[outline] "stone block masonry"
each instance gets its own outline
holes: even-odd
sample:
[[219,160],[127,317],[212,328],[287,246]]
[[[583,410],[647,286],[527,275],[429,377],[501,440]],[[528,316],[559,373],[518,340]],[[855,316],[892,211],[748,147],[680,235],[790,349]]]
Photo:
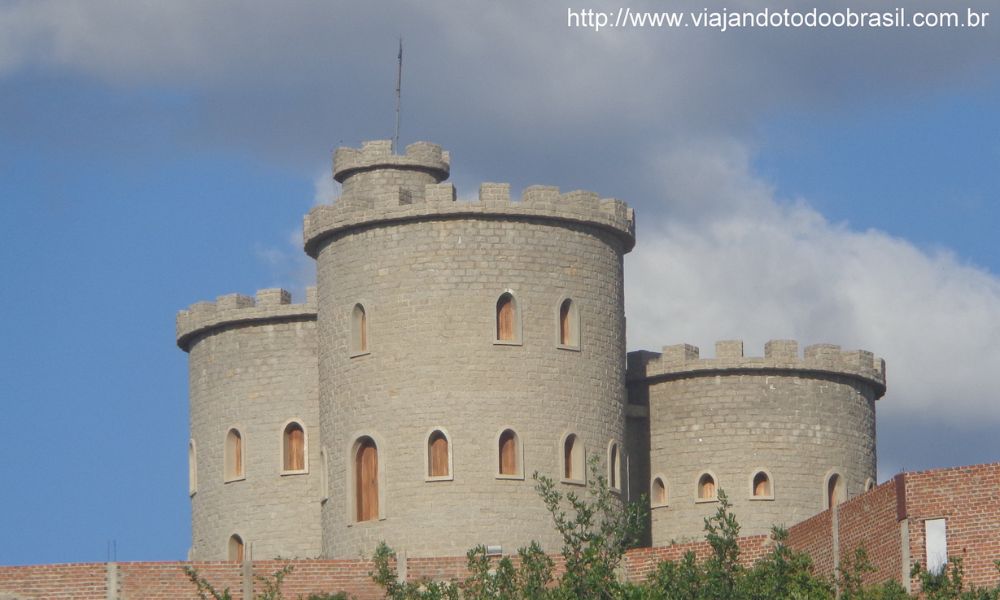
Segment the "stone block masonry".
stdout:
[[[511,202],[507,184],[483,184],[478,202],[456,202],[452,186],[440,182],[448,175],[446,155],[435,145],[412,144],[403,156],[387,154],[384,141],[336,153],[334,173],[344,192],[334,205],[315,207],[305,222],[306,251],[317,259],[321,428],[330,458],[329,480],[334,491],[323,506],[324,556],[339,557],[371,553],[380,539],[413,557],[459,555],[476,544],[498,545],[510,550],[536,539],[549,551],[560,545],[534,489],[534,470],[560,478],[565,468],[564,439],[575,434],[584,454],[599,457],[603,466],[612,443],[624,449],[624,315],[622,256],[633,246],[634,217],[623,203],[583,192],[560,194],[557,188],[536,186],[526,189],[520,202]],[[378,517],[358,518],[357,444],[363,439],[375,440],[378,460]],[[428,437],[435,430],[447,434],[454,469],[448,478],[428,480],[426,462]],[[498,446],[506,429],[516,433],[516,468],[510,473],[498,472]],[[498,301],[506,294],[513,300],[512,338],[498,339]],[[566,345],[559,339],[560,308],[568,299],[573,307],[574,342]],[[364,307],[366,352],[351,351],[357,307]],[[583,489],[571,481],[563,491]]]
[[[228,559],[230,537],[238,535],[247,556],[318,557],[321,551],[321,536],[318,527],[321,497],[322,465],[319,422],[315,297],[311,290],[304,304],[292,304],[289,292],[278,289],[259,290],[255,298],[236,294],[220,297],[216,303],[198,303],[178,316],[178,344],[189,353],[191,451],[192,559]],[[283,429],[293,420],[305,430],[305,469],[292,474],[283,469]],[[237,477],[226,473],[225,455],[229,430],[239,431],[241,472]]]
[[[808,346],[800,357],[797,342],[785,340],[768,341],[762,357],[744,357],[742,341],[717,342],[715,358],[701,359],[698,348],[686,344],[664,347],[662,354],[643,352],[629,354],[628,384],[630,403],[648,407],[649,448],[631,448],[632,455],[649,456],[649,463],[637,471],[650,479],[632,482],[638,489],[651,489],[651,481],[656,478],[664,487],[667,501],[651,508],[652,545],[696,539],[702,534],[702,520],[715,511],[714,494],[700,498],[701,478],[710,477],[713,488],[725,490],[746,534],[765,534],[776,524],[792,525],[829,506],[828,483],[833,476],[841,478],[837,501],[861,493],[875,482],[875,400],[885,392],[883,361],[864,351],[843,352],[838,346],[826,344]],[[768,480],[758,490],[756,475]]]
[[[235,294],[195,305],[178,315],[177,343],[190,354],[192,451],[198,483],[192,497],[194,559],[224,559],[235,553],[226,543],[235,534],[255,559],[282,556],[339,558],[370,554],[381,539],[413,558],[460,554],[477,543],[515,549],[534,538],[550,551],[560,544],[535,493],[531,475],[536,471],[557,478],[563,491],[584,489],[586,458],[595,456],[623,502],[653,496],[648,541],[656,546],[700,538],[703,518],[714,511],[715,489],[726,489],[746,532],[763,535],[775,524],[797,522],[872,486],[875,475],[874,401],[885,392],[885,364],[867,351],[845,352],[829,343],[808,346],[801,357],[796,341],[771,340],[760,358],[744,357],[742,341],[719,342],[714,359],[701,359],[697,347],[682,345],[625,356],[623,258],[635,245],[635,214],[625,203],[589,192],[534,185],[513,199],[509,183],[482,183],[476,201],[461,201],[450,182],[451,156],[438,145],[418,141],[397,155],[388,139],[336,150],[332,172],[342,191],[335,204],[314,207],[304,219],[304,251],[317,261],[317,289],[300,305],[282,290],[263,290],[254,298]],[[293,419],[304,426],[309,468],[293,474],[280,470],[281,429]],[[227,431],[238,431],[247,475],[226,475]]]

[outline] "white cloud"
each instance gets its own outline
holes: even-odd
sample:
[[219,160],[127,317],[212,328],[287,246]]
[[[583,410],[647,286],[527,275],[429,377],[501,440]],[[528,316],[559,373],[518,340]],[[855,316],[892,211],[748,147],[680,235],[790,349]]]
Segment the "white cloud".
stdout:
[[[221,144],[253,145],[264,152],[310,144],[324,145],[341,137],[349,143],[390,131],[396,35],[403,35],[408,43],[404,85],[407,134],[427,125],[434,132],[481,143],[485,120],[492,135],[524,149],[525,141],[570,135],[598,149],[614,133],[625,148],[631,135],[746,131],[762,118],[783,110],[849,110],[872,100],[954,81],[980,79],[1000,49],[1000,38],[986,30],[836,30],[764,30],[721,33],[691,28],[594,32],[566,27],[566,5],[534,2],[493,2],[291,3],[176,0],[168,3],[146,2],[33,0],[0,6],[0,75],[29,67],[73,72],[115,85],[177,85],[190,92],[195,110],[205,112],[194,134]],[[689,3],[636,1],[633,10],[691,10]],[[942,9],[937,0],[913,0],[907,7]],[[986,0],[970,0],[969,6],[990,9]],[[301,123],[322,124],[307,132]],[[755,3],[728,3],[731,9]],[[854,5],[844,0],[826,7]]]
[[303,302],[305,298],[305,288],[315,285],[315,261],[303,252],[303,232],[301,226],[287,232],[286,243],[279,247],[264,245],[258,245],[255,249],[255,254],[259,262],[264,265],[270,274],[272,286],[285,288],[292,292],[294,302]]
[[[318,174],[314,179],[314,204],[318,205],[325,204],[332,204],[338,195],[340,186],[334,181],[331,169],[325,169]],[[301,242],[301,230],[298,241]]]
[[988,420],[1000,423],[1000,407],[990,373],[1000,361],[1000,279],[994,274],[963,263],[948,251],[928,251],[879,231],[854,231],[844,224],[831,223],[804,202],[780,202],[769,186],[750,171],[747,152],[731,142],[686,153],[667,153],[659,164],[672,192],[668,202],[677,195],[693,203],[674,212],[672,219],[640,224],[638,246],[626,260],[626,294],[630,349],[658,349],[664,345],[683,342],[699,344],[705,355],[711,355],[716,339],[744,339],[746,354],[760,355],[767,339],[799,339],[800,346],[822,342],[839,343],[847,349],[866,348],[887,359],[889,394],[879,407],[882,416],[903,415],[967,425]]

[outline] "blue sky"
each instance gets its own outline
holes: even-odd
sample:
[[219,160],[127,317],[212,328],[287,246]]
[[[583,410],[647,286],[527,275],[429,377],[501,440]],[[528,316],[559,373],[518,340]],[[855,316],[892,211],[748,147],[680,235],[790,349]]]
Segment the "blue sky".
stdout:
[[[788,338],[870,349],[888,362],[889,392],[879,403],[879,473],[1000,460],[1000,400],[993,374],[1000,362],[1000,260],[995,237],[1000,215],[1000,24],[977,31],[590,31],[566,28],[566,4],[529,2],[392,2],[381,8],[341,2],[87,3],[37,1],[0,3],[0,267],[3,277],[0,359],[0,477],[9,490],[0,497],[0,565],[105,560],[108,540],[116,540],[119,560],[183,559],[190,541],[186,476],[187,398],[186,355],[174,345],[174,315],[182,307],[223,294],[281,285],[300,295],[311,280],[310,260],[300,252],[301,217],[313,205],[337,194],[328,172],[331,149],[392,135],[396,36],[406,38],[402,142],[428,139],[449,148],[459,196],[474,197],[479,181],[510,181],[515,190],[538,182],[623,198],[638,210],[638,246],[626,260],[630,350],[691,341],[710,356],[715,339],[743,338],[747,354],[759,354],[767,338]],[[634,3],[632,9],[684,10],[689,2]],[[945,10],[955,3],[917,1],[906,6]],[[731,1],[728,8],[764,6]]]

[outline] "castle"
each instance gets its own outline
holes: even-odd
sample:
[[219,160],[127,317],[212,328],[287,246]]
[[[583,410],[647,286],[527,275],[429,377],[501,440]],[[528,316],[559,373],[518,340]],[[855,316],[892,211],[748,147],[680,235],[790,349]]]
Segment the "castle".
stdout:
[[335,204],[317,206],[305,217],[304,248],[317,264],[317,286],[297,305],[283,289],[260,290],[255,297],[228,295],[179,312],[176,343],[189,354],[190,396],[189,471],[193,537],[190,559],[200,561],[306,557],[351,558],[370,554],[381,539],[410,556],[455,556],[480,543],[507,554],[535,539],[550,553],[562,546],[530,477],[534,471],[554,476],[564,491],[579,491],[588,483],[591,456],[622,502],[648,498],[650,542],[654,547],[699,537],[724,488],[747,535],[765,533],[775,523],[795,524],[875,486],[875,401],[885,393],[885,364],[870,353],[821,344],[799,349],[796,341],[771,340],[760,357],[745,356],[741,341],[718,342],[713,358],[701,358],[693,345],[626,353],[622,260],[635,244],[634,213],[624,202],[534,185],[513,201],[508,184],[483,183],[477,203],[456,201],[447,151],[420,141],[397,154],[388,140],[337,150],[332,170],[343,191]]

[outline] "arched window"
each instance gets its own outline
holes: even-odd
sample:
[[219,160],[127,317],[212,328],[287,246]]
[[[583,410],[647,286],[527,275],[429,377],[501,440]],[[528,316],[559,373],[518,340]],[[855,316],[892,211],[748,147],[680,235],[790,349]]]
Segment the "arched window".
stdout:
[[228,561],[243,562],[244,560],[244,543],[241,537],[234,533],[229,539],[228,546]]
[[864,489],[866,492],[871,490],[875,488],[877,486],[876,485],[875,481],[871,478],[867,478],[865,482]]
[[363,305],[359,303],[353,307],[351,322],[351,346],[350,348],[352,356],[360,355],[369,352],[368,347],[368,328],[366,311]]
[[304,429],[300,423],[293,421],[288,423],[283,432],[283,470],[287,472],[304,472],[306,469],[306,438]]
[[716,481],[713,475],[709,473],[703,473],[698,480],[697,493],[697,498],[700,500],[713,500],[717,499]]
[[826,483],[826,504],[825,508],[831,508],[843,502],[846,498],[846,486],[842,476],[835,472],[833,472],[828,475]]
[[188,452],[189,464],[189,495],[194,495],[197,491],[197,460],[195,442],[192,438],[189,442]]
[[608,479],[609,487],[616,490],[621,489],[621,459],[619,445],[613,441],[609,444],[608,459],[608,470],[609,468]]
[[558,335],[557,344],[561,347],[574,349],[579,347],[580,340],[579,323],[579,319],[577,305],[572,299],[566,298],[561,301],[559,306],[558,323]]
[[500,435],[498,439],[498,476],[505,476],[516,477],[521,475],[521,461],[519,440],[517,434],[511,429],[505,429]]
[[451,479],[451,456],[449,439],[444,431],[440,429],[436,429],[428,436],[427,443],[427,475],[428,479]]
[[652,480],[650,493],[651,505],[653,507],[667,506],[668,502],[667,487],[662,476],[657,476]]
[[496,306],[496,342],[520,343],[520,319],[516,300],[511,292],[505,292],[498,298]]
[[771,481],[767,472],[760,470],[754,474],[752,481],[752,498],[773,498]]
[[224,459],[225,481],[231,481],[245,478],[244,465],[244,447],[242,435],[238,429],[232,427],[227,434],[225,446],[225,461]]
[[364,521],[375,520],[379,518],[379,471],[377,446],[372,438],[366,436],[358,439],[354,460],[356,521]]
[[585,481],[585,460],[583,443],[575,433],[569,433],[564,438],[562,448],[563,478],[564,481],[579,483]]

